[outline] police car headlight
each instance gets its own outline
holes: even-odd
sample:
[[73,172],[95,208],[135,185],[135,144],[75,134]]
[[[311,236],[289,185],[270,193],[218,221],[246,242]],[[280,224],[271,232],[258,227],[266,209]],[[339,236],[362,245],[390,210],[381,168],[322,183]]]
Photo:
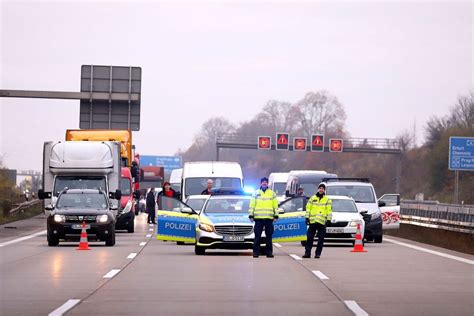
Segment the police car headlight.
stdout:
[[62,223],[66,221],[66,219],[64,215],[61,215],[57,214],[55,215],[54,216],[54,221],[58,223]]
[[372,214],[371,215],[371,220],[374,220],[380,217],[381,215],[381,213],[380,212],[376,212]]
[[101,215],[97,216],[96,221],[99,223],[106,223],[108,221],[108,217],[105,213],[104,215]]
[[200,223],[199,226],[200,229],[207,232],[213,232],[214,228],[213,225],[202,223]]
[[129,200],[126,205],[122,211],[122,213],[126,213],[130,212],[132,205],[132,204],[131,200]]

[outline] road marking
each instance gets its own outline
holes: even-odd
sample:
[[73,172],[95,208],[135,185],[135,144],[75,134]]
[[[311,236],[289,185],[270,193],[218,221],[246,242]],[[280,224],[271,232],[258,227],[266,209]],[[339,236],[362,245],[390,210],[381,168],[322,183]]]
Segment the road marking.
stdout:
[[149,231],[152,232],[155,230],[152,228],[150,228]]
[[150,238],[151,236],[151,234],[147,234],[146,237],[146,238]]
[[302,258],[294,254],[290,254],[290,258],[291,257],[296,260],[302,260]]
[[344,301],[345,305],[357,316],[368,316],[369,314],[362,309],[355,301]]
[[121,269],[112,269],[112,270],[108,272],[108,273],[103,276],[103,278],[108,278],[108,279],[112,278],[121,271],[119,270]]
[[386,241],[399,245],[424,252],[436,255],[446,258],[469,264],[474,266],[474,261],[465,258],[459,257],[436,251],[421,247],[401,242],[388,238],[384,237],[384,241]]
[[155,225],[153,224],[149,224],[150,227],[153,227]]
[[316,275],[319,279],[324,280],[330,279],[327,276],[320,271],[312,271],[312,273]]
[[137,253],[130,253],[127,257],[127,259],[134,259],[137,255]]
[[23,241],[39,236],[46,234],[47,232],[48,231],[44,230],[27,236],[22,237],[9,241],[5,242],[0,244],[0,247],[2,247],[16,243]]
[[274,243],[274,245],[278,248],[282,248],[282,246],[278,243]]
[[142,242],[138,245],[141,246],[145,246],[146,244],[146,242]]
[[67,302],[62,305],[52,312],[47,315],[51,316],[60,316],[62,315],[71,309],[80,302],[80,299],[69,299]]

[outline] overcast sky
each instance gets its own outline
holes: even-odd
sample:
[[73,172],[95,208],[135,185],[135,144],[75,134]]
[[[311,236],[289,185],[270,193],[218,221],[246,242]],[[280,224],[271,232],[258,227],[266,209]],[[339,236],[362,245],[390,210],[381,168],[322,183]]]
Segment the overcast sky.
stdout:
[[[459,94],[466,94],[473,86],[473,2],[381,1],[377,2],[291,1],[238,1],[94,2],[71,2],[1,1],[1,43],[0,89],[79,91],[81,64],[140,66],[143,70],[142,87],[141,130],[133,135],[137,150],[140,154],[170,155],[189,146],[202,123],[212,116],[223,116],[236,123],[251,119],[269,99],[296,102],[307,92],[326,89],[339,98],[347,113],[347,128],[352,137],[393,138],[404,129],[412,129],[415,121],[421,139],[424,124],[431,115],[445,115]],[[20,99],[0,99],[0,154],[8,168],[42,170],[42,145],[45,140],[63,140],[66,129],[79,127],[79,101]]]

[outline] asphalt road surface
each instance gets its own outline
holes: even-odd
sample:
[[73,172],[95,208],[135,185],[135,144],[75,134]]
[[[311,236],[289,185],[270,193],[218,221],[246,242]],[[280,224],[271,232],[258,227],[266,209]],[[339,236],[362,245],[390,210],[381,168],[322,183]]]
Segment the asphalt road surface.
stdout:
[[274,250],[275,258],[252,258],[250,251],[208,251],[205,256],[196,256],[192,245],[177,246],[175,242],[156,241],[152,229],[142,215],[137,218],[135,234],[118,233],[116,247],[105,247],[103,243],[90,243],[92,251],[76,251],[78,243],[61,243],[59,247],[47,247],[44,218],[37,218],[21,222],[0,227],[0,315],[101,315],[368,315],[474,315],[474,257],[468,255],[392,237],[379,244],[366,243],[367,253],[351,253],[352,246],[326,246],[320,259],[300,259],[304,249],[297,243],[276,244]]

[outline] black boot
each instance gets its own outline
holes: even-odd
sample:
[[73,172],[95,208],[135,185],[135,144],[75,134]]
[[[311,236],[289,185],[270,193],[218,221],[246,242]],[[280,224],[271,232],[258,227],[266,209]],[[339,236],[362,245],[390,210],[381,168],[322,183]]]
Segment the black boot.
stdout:
[[310,254],[305,254],[301,257],[304,258],[310,258]]

